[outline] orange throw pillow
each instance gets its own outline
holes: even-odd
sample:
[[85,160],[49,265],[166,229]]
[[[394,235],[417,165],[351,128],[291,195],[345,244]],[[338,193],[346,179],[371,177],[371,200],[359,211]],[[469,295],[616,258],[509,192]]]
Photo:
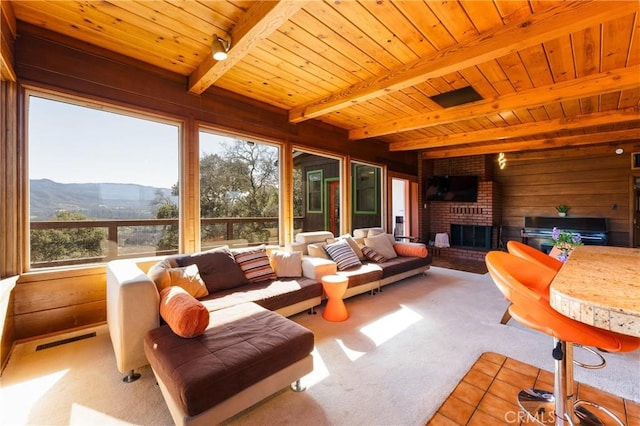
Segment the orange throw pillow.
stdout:
[[181,337],[186,338],[195,337],[204,333],[209,324],[209,313],[205,306],[182,288],[177,286],[171,286],[163,289],[160,293],[160,315],[165,321],[174,333]]
[[393,244],[394,249],[399,256],[415,257],[419,257],[423,258],[427,257],[428,253],[427,249],[425,245],[421,243],[414,243],[405,242]]

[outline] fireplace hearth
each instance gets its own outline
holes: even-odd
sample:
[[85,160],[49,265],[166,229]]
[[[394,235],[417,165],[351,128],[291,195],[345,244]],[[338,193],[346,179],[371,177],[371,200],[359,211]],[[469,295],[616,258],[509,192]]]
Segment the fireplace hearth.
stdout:
[[478,225],[451,224],[451,246],[453,247],[475,249],[491,249],[492,235],[492,226]]

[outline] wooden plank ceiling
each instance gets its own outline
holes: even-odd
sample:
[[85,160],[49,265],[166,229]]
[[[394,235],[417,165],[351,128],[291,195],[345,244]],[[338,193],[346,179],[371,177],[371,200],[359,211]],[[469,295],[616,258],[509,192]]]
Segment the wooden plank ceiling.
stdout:
[[[640,37],[638,2],[505,0],[481,1],[391,1],[387,0],[275,1],[263,2],[243,0],[213,1],[150,0],[140,1],[9,1],[17,20],[58,32],[181,75],[186,89],[199,95],[214,86],[287,110],[293,124],[314,118],[348,130],[353,144],[372,137],[387,142],[392,150],[420,150],[426,158],[546,149],[640,139]],[[441,107],[431,97],[471,86],[481,99],[457,106]],[[232,39],[228,60],[217,62],[210,55],[214,35]]]

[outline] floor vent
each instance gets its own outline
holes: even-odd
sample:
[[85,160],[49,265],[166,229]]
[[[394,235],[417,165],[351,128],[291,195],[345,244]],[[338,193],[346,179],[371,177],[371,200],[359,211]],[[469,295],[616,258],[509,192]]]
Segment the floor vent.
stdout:
[[73,337],[52,342],[45,344],[39,345],[36,347],[36,351],[42,350],[50,348],[81,340],[89,338],[96,337],[96,332],[90,333]]

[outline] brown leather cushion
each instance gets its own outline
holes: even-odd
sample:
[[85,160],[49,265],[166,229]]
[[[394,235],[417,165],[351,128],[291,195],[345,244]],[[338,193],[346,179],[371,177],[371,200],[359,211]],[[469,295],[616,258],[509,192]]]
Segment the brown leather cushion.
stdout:
[[276,313],[264,309],[253,303],[246,303],[210,313],[210,325],[204,334],[192,339],[180,339],[166,326],[155,328],[146,334],[144,344],[145,353],[155,374],[160,378],[183,411],[190,416],[197,415],[256,383],[309,355],[314,347],[314,334],[304,327]]
[[284,278],[272,281],[264,281],[257,283],[248,284],[240,289],[232,289],[219,292],[212,294],[201,300],[209,311],[218,310],[242,303],[253,302],[265,308],[273,311],[300,302],[317,297],[322,296],[322,285],[316,281],[305,277],[297,278]]
[[248,284],[248,281],[240,268],[235,261],[234,254],[225,246],[207,251],[178,257],[176,260],[179,266],[187,266],[193,264],[197,265],[202,279],[205,283],[209,293],[228,289]]
[[184,338],[190,338],[202,334],[209,324],[209,314],[205,306],[182,288],[177,286],[171,286],[163,289],[160,293],[160,314],[173,332],[177,335]]
[[382,268],[383,278],[389,277],[401,273],[425,266],[429,265],[431,262],[430,258],[398,256],[383,263],[376,265]]

